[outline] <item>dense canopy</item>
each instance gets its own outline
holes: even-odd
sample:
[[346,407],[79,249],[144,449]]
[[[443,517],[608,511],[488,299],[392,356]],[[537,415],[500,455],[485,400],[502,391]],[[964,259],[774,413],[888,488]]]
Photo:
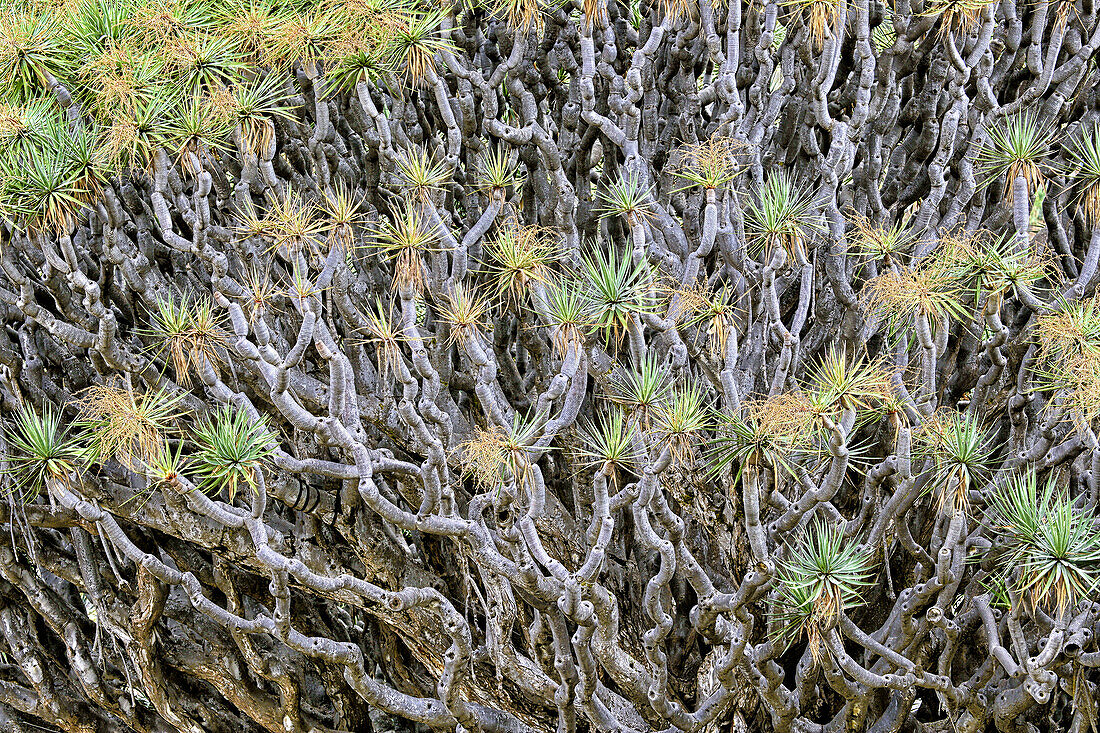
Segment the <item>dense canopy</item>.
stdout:
[[0,731],[311,733],[428,729],[463,733],[773,731],[1097,731],[1100,676],[1100,295],[1100,16],[1092,0],[459,0],[0,0],[0,488]]

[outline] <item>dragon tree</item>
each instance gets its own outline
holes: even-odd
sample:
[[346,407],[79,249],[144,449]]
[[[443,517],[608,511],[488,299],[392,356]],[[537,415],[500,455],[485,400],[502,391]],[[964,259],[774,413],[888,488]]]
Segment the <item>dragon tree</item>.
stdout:
[[1086,0],[0,0],[0,731],[89,733],[849,733],[1097,733],[1100,688],[1100,7]]

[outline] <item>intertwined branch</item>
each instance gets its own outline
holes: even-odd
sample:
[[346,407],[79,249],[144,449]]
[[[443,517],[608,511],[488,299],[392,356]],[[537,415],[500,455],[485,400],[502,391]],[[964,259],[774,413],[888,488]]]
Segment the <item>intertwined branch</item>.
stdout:
[[0,730],[346,732],[424,727],[468,731],[977,731],[1096,730],[1100,659],[1100,442],[1100,226],[1100,20],[1093,2],[763,2],[313,0],[5,0],[0,18],[0,450],[7,501],[0,509]]

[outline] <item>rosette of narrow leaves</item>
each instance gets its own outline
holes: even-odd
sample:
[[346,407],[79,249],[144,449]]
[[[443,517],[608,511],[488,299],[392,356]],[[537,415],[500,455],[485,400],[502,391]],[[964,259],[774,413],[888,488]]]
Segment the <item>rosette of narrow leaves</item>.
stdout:
[[362,211],[363,199],[344,186],[340,186],[326,192],[320,207],[325,219],[324,225],[328,232],[328,240],[330,245],[342,248],[346,253],[350,261],[355,256],[356,230],[364,221],[365,217]]
[[401,329],[392,316],[392,309],[385,306],[380,298],[376,298],[375,307],[366,310],[363,326],[359,330],[366,335],[366,341],[374,345],[375,351],[375,358],[379,373],[383,380],[390,378],[395,374],[401,362],[400,342],[405,339]]
[[735,301],[736,292],[726,284],[714,293],[704,285],[687,291],[677,291],[686,314],[685,326],[699,328],[697,338],[706,337],[711,355],[715,358],[720,358],[724,355],[729,337],[734,333],[736,308]]
[[242,281],[245,288],[242,299],[245,308],[249,316],[249,323],[254,324],[269,308],[278,295],[278,289],[267,267],[261,266],[253,263],[243,273]]
[[792,548],[788,558],[779,564],[777,606],[773,619],[776,623],[775,636],[786,647],[805,633],[814,660],[820,660],[824,651],[823,638],[836,624],[841,614],[861,603],[860,590],[872,584],[869,554],[844,537],[842,528],[817,521],[805,533],[798,545]]
[[661,445],[668,448],[674,460],[681,464],[689,464],[693,462],[696,450],[705,441],[707,432],[713,426],[712,413],[706,404],[702,391],[696,383],[673,390],[654,411],[652,423],[652,432],[658,439]]
[[1057,403],[1066,409],[1078,429],[1083,429],[1100,417],[1100,295],[1086,300],[1058,300],[1056,309],[1037,318],[1036,332],[1039,336],[1038,355],[1032,368],[1036,391],[1055,393],[1066,391]]
[[188,336],[190,329],[190,320],[185,296],[178,304],[174,299],[169,298],[158,300],[155,309],[150,315],[151,325],[149,329],[149,336],[155,339],[156,357],[166,353],[181,383],[190,377]]
[[507,195],[509,190],[519,189],[525,181],[525,177],[518,165],[518,155],[507,151],[501,147],[496,147],[485,151],[479,156],[475,184],[477,189],[488,194],[499,192]]
[[66,155],[63,147],[50,150],[33,148],[15,160],[0,155],[0,214],[18,228],[33,232],[43,232],[57,234],[71,231],[85,207],[89,191],[84,186],[81,172]]
[[174,107],[168,120],[166,136],[169,147],[175,154],[184,170],[192,176],[200,175],[204,161],[211,159],[214,154],[227,151],[233,123],[226,110],[215,105],[211,99],[194,93],[187,99]]
[[877,260],[882,259],[888,264],[896,260],[898,256],[908,251],[915,240],[913,233],[907,226],[905,221],[897,222],[890,226],[877,225],[857,212],[852,212],[850,219],[853,225],[850,234],[849,251],[867,256]]
[[48,86],[48,81],[57,75],[61,60],[60,45],[58,41],[58,23],[54,15],[47,10],[6,5],[3,13],[0,17],[0,79],[7,80],[10,92],[17,101],[29,100]]
[[60,233],[71,231],[88,202],[99,192],[107,179],[100,137],[92,128],[69,131],[62,115],[50,100],[33,100],[25,104],[0,104],[0,214],[17,227],[31,232]]
[[315,202],[288,184],[282,197],[276,197],[264,221],[263,234],[272,241],[269,249],[290,256],[305,249],[311,252],[318,251],[322,242],[322,236],[328,228],[322,218],[322,211]]
[[1048,414],[1064,414],[1060,419],[1070,422],[1075,430],[1086,433],[1100,416],[1100,349],[1090,355],[1085,355],[1064,365],[1054,361],[1033,367],[1033,388],[1038,392],[1054,393],[1046,408]]
[[68,137],[63,118],[52,99],[34,98],[22,103],[9,100],[0,104],[0,154],[11,160],[17,160],[21,156],[35,149],[52,145],[56,141]]
[[76,194],[87,204],[92,205],[106,186],[112,172],[103,145],[103,136],[99,129],[89,126],[70,134],[66,134],[63,139],[52,141],[53,145],[60,149],[64,155],[66,168],[75,178]]
[[1038,315],[1035,332],[1040,336],[1039,353],[1041,359],[1057,361],[1064,366],[1069,366],[1081,359],[1090,359],[1098,355],[1097,351],[1100,347],[1100,293],[1086,300],[1060,300],[1053,311]]
[[673,386],[670,367],[652,353],[647,353],[634,368],[614,375],[610,378],[608,399],[624,409],[644,426],[648,428],[652,416],[665,405],[672,393]]
[[490,311],[489,303],[475,290],[462,283],[456,283],[443,302],[436,305],[438,319],[449,327],[449,334],[446,341],[448,345],[458,344],[463,345],[468,341],[484,334],[490,327],[488,316]]
[[447,14],[438,8],[424,12],[409,12],[401,23],[394,24],[390,38],[390,45],[398,68],[412,85],[421,84],[429,74],[434,74],[436,70],[436,57],[441,51],[454,49],[454,45],[440,33],[440,26]]
[[989,477],[995,453],[987,432],[976,419],[963,414],[943,411],[926,420],[915,433],[917,454],[929,458],[932,466],[927,489],[935,494],[941,511],[950,513],[969,510],[969,491]]
[[88,439],[88,461],[94,464],[110,459],[116,460],[127,469],[138,472],[159,459],[165,436],[174,431],[175,422],[181,415],[180,405],[184,394],[172,395],[164,388],[136,395],[132,390],[106,385],[99,385],[88,389],[81,401],[81,418],[78,424]]
[[282,77],[273,73],[249,83],[235,85],[232,89],[229,104],[234,118],[239,127],[241,138],[246,150],[259,154],[268,149],[273,142],[274,130],[272,118],[291,119],[293,107],[287,103],[287,94],[284,88]]
[[60,38],[69,68],[80,68],[81,64],[100,57],[110,49],[130,46],[129,40],[140,41],[139,35],[141,30],[133,23],[132,14],[134,9],[131,3],[112,0],[78,0],[67,7],[63,16],[63,26]]
[[220,360],[219,350],[224,346],[226,334],[213,310],[211,301],[204,298],[192,299],[185,294],[177,300],[170,298],[158,300],[155,308],[150,315],[150,326],[145,333],[154,340],[153,348],[155,357],[164,356],[170,362],[179,383],[185,387],[190,386],[192,369],[200,368],[205,362],[215,366]]
[[462,444],[460,460],[464,474],[471,477],[476,483],[485,488],[498,488],[510,480],[522,485],[530,471],[532,458],[550,449],[534,447],[539,437],[538,423],[530,418],[525,418],[516,413],[508,429],[496,425],[486,428],[475,428],[474,437]]
[[261,50],[261,60],[263,64],[282,70],[290,70],[296,65],[300,66],[311,76],[316,76],[319,63],[327,57],[331,47],[341,36],[341,19],[324,5],[320,3],[310,9],[308,4],[290,9],[278,18],[277,29]]
[[152,489],[164,484],[177,486],[183,470],[189,463],[190,457],[183,454],[186,441],[179,439],[170,441],[167,437],[163,439],[161,448],[146,462],[144,474],[150,482],[149,488]]
[[447,167],[443,162],[436,162],[428,152],[422,148],[404,152],[397,158],[397,173],[402,183],[415,198],[426,201],[435,193],[442,191],[451,176]]
[[308,268],[296,262],[289,273],[285,274],[286,284],[286,295],[294,302],[305,308],[306,302],[322,294],[328,287],[319,283],[315,278],[311,277]]
[[426,275],[423,257],[437,246],[440,233],[438,227],[429,222],[414,206],[406,205],[394,213],[391,219],[385,219],[376,227],[373,239],[373,246],[384,256],[394,261],[394,285],[398,287],[409,287],[418,294],[423,291]]
[[200,0],[143,0],[139,2],[121,2],[128,16],[126,23],[128,31],[135,36],[134,41],[151,46],[166,45],[202,31],[213,29],[218,17],[213,6]]
[[972,32],[979,22],[986,7],[996,4],[994,0],[933,0],[922,15],[941,17],[941,35],[954,31],[959,37],[964,37]]
[[1009,292],[1025,291],[1034,295],[1036,283],[1048,277],[1049,261],[1045,258],[1012,246],[1012,238],[1004,236],[998,237],[972,237],[956,246],[960,282],[973,282],[975,302],[979,302],[983,295],[1003,295]]
[[714,190],[728,186],[744,169],[739,170],[738,152],[742,148],[742,144],[732,138],[716,137],[707,141],[688,146],[684,149],[682,163],[672,174],[686,182],[679,190],[700,186],[706,190]]
[[629,327],[630,319],[639,314],[653,312],[657,305],[651,293],[653,275],[648,262],[641,258],[636,264],[629,252],[619,253],[612,248],[600,248],[583,258],[580,274],[587,296],[591,303],[593,322],[604,334],[606,344],[619,344]]
[[394,61],[392,56],[386,49],[373,47],[357,48],[342,56],[327,74],[328,90],[333,93],[355,91],[359,84],[374,82],[385,77],[394,70]]
[[213,494],[225,491],[231,503],[240,488],[247,487],[255,492],[258,485],[260,471],[268,464],[274,452],[274,443],[265,421],[252,419],[244,409],[224,404],[215,414],[197,426],[193,437],[197,448],[192,460],[193,471],[200,481],[199,488]]
[[780,171],[769,176],[762,185],[758,187],[753,197],[749,197],[745,211],[745,233],[759,250],[763,250],[769,258],[776,247],[782,248],[788,256],[800,261],[804,260],[807,240],[813,233],[823,230],[820,218],[814,211],[818,198],[803,185],[798,183],[788,171]]
[[882,273],[864,286],[862,297],[864,307],[875,316],[886,320],[888,334],[892,337],[913,326],[915,317],[926,317],[932,329],[952,318],[961,321],[968,320],[969,314],[962,300],[963,287],[956,269],[942,267],[934,264],[917,268],[902,268]]
[[623,474],[635,472],[639,455],[637,446],[640,435],[639,424],[619,408],[613,405],[609,410],[602,411],[597,420],[582,418],[578,427],[580,444],[574,453],[581,468],[593,468],[602,472],[615,483]]
[[89,57],[75,67],[79,69],[73,82],[78,101],[102,123],[109,124],[123,114],[133,116],[141,105],[148,105],[151,100],[181,93],[181,89],[167,80],[170,75],[160,54],[144,51],[133,44],[110,44],[98,55]]
[[532,282],[546,282],[550,273],[550,267],[558,258],[558,247],[547,231],[539,227],[525,225],[509,220],[502,225],[495,236],[485,241],[483,249],[486,260],[486,273],[494,285],[495,297],[501,304],[520,309],[526,301],[528,288]]
[[988,130],[988,139],[978,152],[977,165],[987,174],[983,184],[987,186],[1002,176],[1006,177],[1004,196],[1006,202],[1012,203],[1014,184],[1019,177],[1025,181],[1029,198],[1043,184],[1049,165],[1045,162],[1055,138],[1048,125],[1042,122],[1036,114],[1022,113],[1006,119]]
[[1067,169],[1073,190],[1073,201],[1088,223],[1095,226],[1100,219],[1100,132],[1095,124],[1081,131],[1080,136],[1071,141],[1067,147],[1069,162]]
[[624,216],[631,227],[653,217],[652,201],[653,197],[653,187],[644,185],[636,174],[621,172],[619,177],[604,190],[597,193],[597,197],[601,204],[602,213],[601,218]]
[[796,13],[805,13],[804,20],[815,49],[820,49],[827,35],[834,36],[838,33],[840,24],[847,10],[847,3],[842,0],[786,0],[783,5]]
[[802,405],[798,403],[793,415],[786,400],[772,398],[767,400],[745,401],[741,407],[741,414],[728,414],[720,412],[716,414],[716,435],[707,445],[703,454],[708,464],[708,474],[715,478],[728,470],[732,472],[732,485],[738,484],[746,468],[759,469],[771,469],[777,484],[781,471],[793,475],[795,471],[794,454],[807,448],[807,429],[809,425],[809,415]]
[[105,138],[105,150],[112,164],[124,168],[135,170],[147,170],[151,167],[154,155],[158,148],[172,149],[172,137],[171,114],[178,101],[171,89],[157,89],[134,99],[130,104],[120,107],[112,114]]
[[818,364],[811,368],[807,385],[810,390],[817,393],[830,410],[852,410],[867,411],[885,404],[892,396],[891,376],[881,360],[871,361],[850,361],[843,351],[831,349]]
[[278,34],[280,26],[287,20],[286,10],[270,0],[230,0],[227,2],[215,4],[213,9],[214,21],[221,34],[236,39],[240,46],[240,50],[245,59],[254,63],[261,61],[265,55],[273,38]]
[[78,438],[70,435],[67,428],[61,425],[61,413],[49,405],[45,405],[40,414],[28,406],[23,406],[5,430],[8,448],[4,461],[4,471],[12,477],[16,489],[20,491],[24,500],[33,498],[50,481],[67,483],[81,464],[82,454]]
[[191,32],[166,45],[169,66],[183,90],[193,92],[218,90],[237,82],[247,67],[239,51],[239,41],[235,38],[200,32]]
[[1100,590],[1100,534],[1096,530],[1097,518],[1092,510],[1084,511],[1076,507],[1072,498],[1056,490],[1056,479],[1052,475],[1041,485],[1034,471],[1013,476],[991,496],[987,522],[1005,550],[997,561],[1005,584],[1034,609],[1043,608],[1062,617],[1080,601],[1094,599]]
[[591,307],[582,287],[576,280],[547,281],[545,288],[547,312],[546,316],[553,347],[559,358],[564,358],[571,347],[581,348],[588,331],[592,328]]

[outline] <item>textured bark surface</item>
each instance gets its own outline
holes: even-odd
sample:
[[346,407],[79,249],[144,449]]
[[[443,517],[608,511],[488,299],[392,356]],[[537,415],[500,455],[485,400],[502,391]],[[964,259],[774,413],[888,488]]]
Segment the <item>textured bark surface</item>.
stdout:
[[[23,157],[52,146],[19,130],[27,100],[42,104],[73,140],[91,129],[118,145],[119,116],[74,57],[10,81],[3,128],[0,379],[9,498],[0,511],[0,729],[7,731],[356,731],[422,729],[481,731],[1015,731],[1095,729],[1100,657],[1097,395],[1100,316],[1096,309],[1100,175],[1079,152],[1096,140],[1100,20],[1093,2],[717,2],[657,4],[573,0],[564,4],[294,7],[264,33],[285,38],[276,64],[239,47],[241,69],[194,87],[196,100],[266,83],[274,110],[249,115],[234,101],[222,144],[155,127],[177,113],[165,105],[80,192],[69,215],[53,216],[28,190]],[[995,502],[1036,475],[1035,507],[1066,506],[1081,552],[1046,555],[1064,574],[1047,586]],[[203,473],[203,426],[228,421],[227,404],[267,436],[236,489]],[[53,411],[82,452],[29,486],[16,416]],[[88,452],[147,398],[179,401],[147,441]],[[426,26],[412,42],[388,35],[389,65],[354,56],[378,9]],[[835,539],[855,558],[852,583],[797,565],[815,537]],[[294,18],[349,12],[358,30],[290,31]],[[5,69],[31,68],[26,39],[5,30]],[[1016,123],[1043,138],[1029,151],[997,145]],[[40,7],[4,1],[6,30]],[[224,18],[199,32],[245,44]],[[173,333],[163,327],[165,303],[191,319]],[[134,400],[97,414],[95,394]],[[64,23],[42,31],[67,44]],[[80,3],[47,12],[77,18]]]

